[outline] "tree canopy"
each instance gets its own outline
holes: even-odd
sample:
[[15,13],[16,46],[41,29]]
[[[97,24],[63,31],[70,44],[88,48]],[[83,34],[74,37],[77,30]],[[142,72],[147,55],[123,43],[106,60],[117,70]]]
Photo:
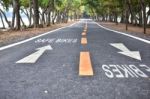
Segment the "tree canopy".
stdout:
[[[20,27],[25,26],[26,26],[20,14],[20,13],[24,13],[28,19],[29,23],[29,27],[33,27],[31,26],[37,27],[42,26],[42,27],[57,23],[66,22],[70,19],[72,20],[76,20],[80,18],[85,17],[92,18],[99,21],[109,21],[117,23],[120,22],[124,23],[128,23],[140,26],[146,26],[150,24],[150,20],[149,22],[148,18],[150,15],[150,0],[1,0],[0,3],[4,9],[0,9],[0,13],[1,21],[6,22],[7,22],[8,26],[13,29],[20,29]],[[6,13],[9,9],[11,7],[13,8],[12,17],[12,22],[7,19]],[[5,27],[5,25],[2,26]],[[119,21],[117,20],[120,19]]]

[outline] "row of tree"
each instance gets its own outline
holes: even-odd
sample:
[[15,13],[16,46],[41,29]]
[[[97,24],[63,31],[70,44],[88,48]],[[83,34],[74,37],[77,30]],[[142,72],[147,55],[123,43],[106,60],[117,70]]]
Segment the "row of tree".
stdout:
[[[0,4],[3,8],[1,9],[0,7],[0,18],[3,24],[3,28],[5,28],[5,26],[4,22],[6,22],[11,29],[19,30],[23,27],[36,27],[34,28],[41,27],[49,26],[52,24],[58,23],[67,22],[70,17],[71,20],[75,19],[73,20],[80,18],[82,13],[80,8],[81,6],[81,0],[1,0],[0,3]],[[13,9],[12,16],[12,20],[10,21],[6,15],[6,14],[10,7],[14,8]],[[29,26],[26,26],[22,17],[21,18],[21,13],[24,13],[28,19],[29,23]]]
[[107,21],[116,22],[114,23],[118,24],[118,20],[119,18],[121,23],[126,23],[126,29],[128,29],[127,26],[127,24],[132,24],[138,26],[143,26],[144,28],[144,33],[146,33],[146,26],[147,28],[150,24],[150,21],[148,19],[150,16],[150,0],[87,0],[83,3],[86,4],[87,4],[91,10],[90,12],[93,19],[96,19],[100,21]]
[[[150,24],[150,20],[147,19],[150,17],[150,0],[1,0],[0,3],[3,7],[3,9],[0,8],[0,18],[3,24],[4,29],[5,27],[4,20],[8,25],[11,29],[15,29],[20,30],[21,26],[25,26],[24,20],[22,18],[20,14],[20,13],[24,13],[28,19],[30,25],[26,27],[42,27],[49,26],[52,24],[58,23],[67,22],[69,18],[72,19],[77,19],[81,18],[82,14],[84,16],[90,16],[90,17],[99,21],[109,21],[114,22],[118,25],[118,20],[119,18],[121,23],[126,23],[126,29],[128,29],[128,24],[132,24],[138,26],[143,26],[144,28],[144,33],[146,33],[146,29]],[[10,22],[7,18],[6,13],[9,9],[11,7],[13,8],[12,17],[12,21]]]

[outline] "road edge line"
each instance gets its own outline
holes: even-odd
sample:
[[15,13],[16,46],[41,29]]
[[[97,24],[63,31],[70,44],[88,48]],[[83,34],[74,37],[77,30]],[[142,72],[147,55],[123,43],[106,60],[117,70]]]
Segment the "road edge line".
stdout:
[[95,22],[98,26],[106,30],[114,32],[120,34],[133,38],[140,41],[144,42],[148,44],[150,44],[150,41],[139,37],[128,34],[124,33],[126,32],[121,32],[107,28],[103,26],[96,22]]
[[50,32],[46,32],[42,34],[29,38],[22,41],[21,41],[7,45],[0,47],[0,51],[13,47],[18,45],[23,44],[27,42],[31,41],[40,37],[50,34],[54,32],[65,28],[70,27],[78,23],[79,22],[81,21],[79,21],[77,22],[72,24],[68,26],[63,27],[49,31]]

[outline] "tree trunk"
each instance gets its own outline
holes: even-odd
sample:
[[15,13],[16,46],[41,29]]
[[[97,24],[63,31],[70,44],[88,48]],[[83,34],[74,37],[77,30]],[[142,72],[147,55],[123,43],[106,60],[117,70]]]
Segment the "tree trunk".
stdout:
[[126,8],[125,6],[126,12],[126,32],[128,29],[128,9],[127,4],[127,0],[125,0],[125,4]]
[[143,20],[142,14],[142,10],[140,10],[139,15],[139,26],[142,26],[143,25],[143,21],[142,18]]
[[61,18],[60,11],[58,11],[57,19],[57,23],[60,23]]
[[53,10],[53,13],[52,17],[53,15],[52,20],[52,24],[55,24],[55,21],[57,13],[58,12],[54,12]]
[[47,26],[50,26],[51,24],[51,6],[50,8],[51,3],[50,3],[48,9],[47,13],[48,11],[47,19]]
[[121,18],[121,22],[119,23],[125,23],[125,17],[124,19],[125,15],[124,17],[124,12],[122,12]]
[[11,26],[11,25],[7,18],[5,13],[0,9],[1,14],[3,14],[4,18],[7,23],[10,28]]
[[134,16],[132,8],[131,0],[127,0],[127,5],[128,5],[131,16],[131,24],[133,24]]
[[16,20],[16,30],[20,30],[21,25],[20,24],[20,5],[19,0],[15,0],[15,8]]
[[119,23],[125,23],[125,18],[126,14],[125,16],[126,12],[126,4],[124,3],[127,3],[123,0],[122,0],[123,8],[121,12],[121,22]]
[[30,16],[29,17],[29,27],[31,27],[32,21],[32,0],[29,1],[29,8],[30,6],[29,11],[30,15],[29,13]]
[[47,26],[50,26],[51,24],[51,12],[52,11],[48,10],[47,21]]
[[5,26],[2,15],[0,12],[0,16],[2,23],[4,29],[5,27]]
[[39,26],[39,12],[38,7],[39,9],[38,0],[33,0],[33,4],[34,16],[34,28],[40,27]]
[[117,25],[118,25],[118,21],[117,18],[118,20],[117,12],[114,12],[114,21],[116,24]]
[[[30,20],[30,16],[27,10],[25,9],[21,9],[23,13],[27,16],[29,23],[29,27],[31,25]],[[22,24],[23,23],[25,23],[23,21],[21,17]],[[24,25],[25,25],[26,24],[24,24]]]
[[42,13],[42,24],[44,28],[45,22],[45,10],[43,8]]
[[39,24],[42,24],[42,14],[39,10]]
[[15,21],[15,9],[13,9],[12,16],[12,20],[11,29],[14,29]]
[[145,0],[140,0],[141,6],[142,6],[143,14],[143,19],[144,19],[143,23],[144,21],[143,26],[144,30],[144,34],[146,34],[146,24],[147,26],[146,17],[146,7]]

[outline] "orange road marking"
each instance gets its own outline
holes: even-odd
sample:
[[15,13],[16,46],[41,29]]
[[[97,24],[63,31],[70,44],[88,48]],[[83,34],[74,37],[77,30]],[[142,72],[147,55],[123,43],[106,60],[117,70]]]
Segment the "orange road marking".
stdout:
[[93,76],[93,70],[90,57],[90,53],[88,52],[80,52],[80,57],[79,70],[79,76]]
[[85,28],[83,32],[87,32],[87,30]]
[[87,45],[87,38],[82,38],[81,40],[81,44],[85,45],[86,43]]
[[86,27],[85,25],[84,30],[87,30],[87,26]]
[[87,25],[85,25],[84,28],[84,32],[88,31],[87,30]]
[[84,32],[83,31],[82,36],[85,36],[87,34]]

